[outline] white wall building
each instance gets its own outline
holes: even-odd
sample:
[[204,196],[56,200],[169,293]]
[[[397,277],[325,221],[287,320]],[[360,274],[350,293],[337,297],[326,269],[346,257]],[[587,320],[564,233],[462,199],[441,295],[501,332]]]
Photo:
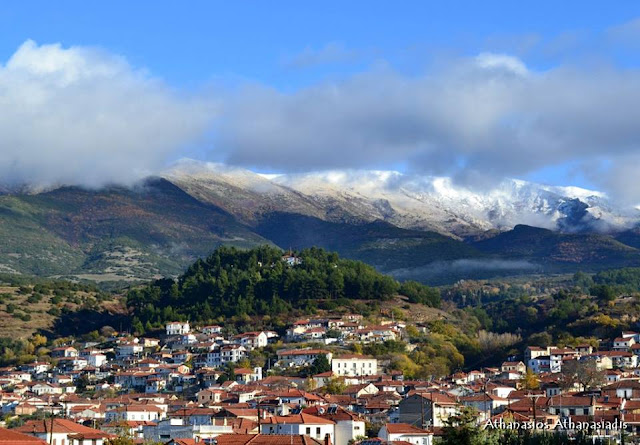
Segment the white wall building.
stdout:
[[190,331],[190,326],[188,322],[171,322],[166,324],[166,336],[181,335],[188,334]]
[[356,376],[377,375],[378,371],[377,366],[377,359],[360,355],[344,355],[339,357],[334,357],[331,362],[332,372],[338,376]]
[[306,435],[317,440],[322,441],[328,434],[331,440],[331,443],[335,443],[335,422],[308,414],[303,413],[287,416],[277,416],[265,419],[261,426],[261,434],[268,434],[291,435]]
[[392,424],[388,423],[380,429],[378,437],[384,441],[391,443],[397,441],[408,442],[414,445],[431,445],[433,442],[433,433],[421,429],[412,425],[401,423]]

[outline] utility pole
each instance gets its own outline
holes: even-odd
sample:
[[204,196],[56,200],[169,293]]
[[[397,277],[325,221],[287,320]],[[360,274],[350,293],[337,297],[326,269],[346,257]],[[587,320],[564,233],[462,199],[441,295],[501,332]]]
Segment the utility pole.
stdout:
[[490,417],[490,411],[487,399],[488,399],[487,388],[487,381],[485,381],[483,387],[484,396],[485,402],[485,413],[486,421],[489,421]]
[[[51,403],[51,397],[49,397],[49,403],[51,407],[51,411],[50,430],[50,436],[49,445],[53,445],[53,439],[54,419],[54,413],[53,406]],[[45,431],[46,429],[46,420],[45,422]]]
[[537,399],[543,396],[540,394],[530,394],[526,396],[531,399],[533,402],[533,418],[534,416],[533,422],[534,420],[533,429],[537,429],[537,418],[536,411]]

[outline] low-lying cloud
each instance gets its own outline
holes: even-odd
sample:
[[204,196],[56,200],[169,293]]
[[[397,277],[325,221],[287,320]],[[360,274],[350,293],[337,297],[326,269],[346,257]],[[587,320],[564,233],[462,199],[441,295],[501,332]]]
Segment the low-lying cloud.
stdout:
[[[640,189],[635,182],[640,170],[640,71],[601,64],[558,66],[541,71],[528,67],[525,61],[507,54],[483,53],[473,57],[456,59],[416,75],[408,75],[380,65],[360,74],[287,92],[253,82],[222,94],[208,92],[197,97],[176,91],[143,70],[134,69],[122,58],[93,48],[40,45],[27,40],[0,69],[0,183],[79,184],[97,186],[112,182],[127,184],[165,167],[167,161],[182,156],[186,146],[209,145],[211,159],[238,166],[287,172],[331,169],[402,168],[422,174],[451,176],[461,185],[493,187],[504,177],[520,177],[554,166],[576,164],[575,170],[615,198],[640,203]],[[299,61],[302,65],[348,57],[350,50],[331,44],[320,51],[307,51]],[[205,142],[204,135],[214,136]]]
[[128,184],[163,167],[167,159],[187,144],[197,142],[211,124],[212,113],[210,103],[178,94],[146,72],[132,69],[124,59],[93,48],[78,47],[62,48],[59,44],[39,45],[27,40],[0,69],[0,182],[7,184],[35,183],[39,185],[78,184],[98,186],[113,182]]
[[532,272],[540,269],[540,266],[527,260],[471,259],[460,259],[451,261],[437,261],[424,266],[413,268],[396,269],[388,273],[399,280],[410,279],[437,280],[440,278],[455,276],[468,276],[474,274],[479,274],[483,276],[488,276],[494,273],[499,274],[510,273],[515,274],[525,272]]

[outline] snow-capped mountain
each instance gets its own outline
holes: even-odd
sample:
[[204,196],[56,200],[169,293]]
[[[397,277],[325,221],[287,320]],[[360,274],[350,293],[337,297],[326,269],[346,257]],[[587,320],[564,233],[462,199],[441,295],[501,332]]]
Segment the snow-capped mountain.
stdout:
[[621,230],[636,224],[640,215],[637,209],[617,209],[604,193],[575,187],[560,187],[543,185],[508,178],[488,190],[475,190],[455,184],[450,178],[412,175],[391,171],[355,171],[351,170],[296,174],[258,174],[248,170],[211,163],[184,160],[162,175],[199,199],[211,202],[248,221],[270,212],[288,212],[312,216],[331,221],[359,220],[364,221],[383,220],[403,228],[426,229],[456,236],[470,236],[493,229],[509,230],[519,223],[568,232]]

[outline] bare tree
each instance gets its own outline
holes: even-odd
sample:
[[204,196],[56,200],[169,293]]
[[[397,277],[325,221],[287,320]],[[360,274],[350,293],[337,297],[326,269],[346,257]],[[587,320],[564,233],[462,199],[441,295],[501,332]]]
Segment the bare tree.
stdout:
[[601,386],[605,383],[606,380],[604,372],[597,369],[597,363],[593,360],[572,360],[564,363],[562,368],[561,385],[567,389],[576,384],[580,385],[584,391]]

